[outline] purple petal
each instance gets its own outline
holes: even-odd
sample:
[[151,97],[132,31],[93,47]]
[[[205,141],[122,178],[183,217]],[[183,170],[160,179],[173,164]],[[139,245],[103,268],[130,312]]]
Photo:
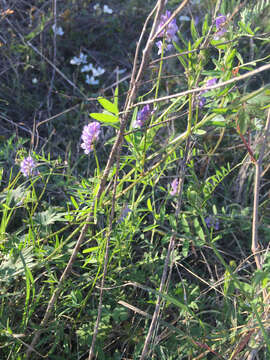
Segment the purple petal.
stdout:
[[178,179],[174,179],[172,183],[171,184],[172,189],[170,193],[170,195],[174,196],[175,195],[177,194],[178,186],[179,182]]
[[36,166],[36,164],[31,156],[29,156],[23,160],[20,165],[21,167],[21,171],[25,177],[27,177],[33,174]]

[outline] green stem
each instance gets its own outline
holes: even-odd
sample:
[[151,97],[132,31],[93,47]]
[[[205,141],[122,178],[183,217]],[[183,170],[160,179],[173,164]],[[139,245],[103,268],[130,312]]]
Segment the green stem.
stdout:
[[97,175],[99,178],[100,174],[100,168],[99,163],[96,152],[95,146],[93,146],[94,155],[96,163],[97,169]]

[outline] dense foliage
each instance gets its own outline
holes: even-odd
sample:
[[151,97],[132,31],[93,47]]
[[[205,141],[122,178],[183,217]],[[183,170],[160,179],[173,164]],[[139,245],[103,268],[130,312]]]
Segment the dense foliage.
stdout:
[[207,359],[270,359],[269,321],[269,258],[268,247],[270,231],[269,201],[270,77],[270,45],[269,0],[207,0],[113,0],[107,1],[76,0],[24,1],[2,1],[0,30],[1,71],[0,202],[1,213],[0,244],[0,359],[104,359],[109,360],[132,359],[184,360]]

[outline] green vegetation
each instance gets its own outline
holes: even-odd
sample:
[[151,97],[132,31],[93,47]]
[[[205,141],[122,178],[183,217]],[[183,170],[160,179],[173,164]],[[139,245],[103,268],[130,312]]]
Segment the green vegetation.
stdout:
[[[270,262],[268,247],[270,231],[269,161],[270,117],[270,47],[269,0],[250,1],[230,0],[215,1],[159,0],[115,0],[95,2],[88,0],[15,1],[1,10],[0,37],[1,64],[0,111],[0,359],[77,359],[118,360],[122,359],[193,360],[205,359],[250,360],[270,358],[269,318]],[[167,26],[163,26],[173,13],[181,8]]]

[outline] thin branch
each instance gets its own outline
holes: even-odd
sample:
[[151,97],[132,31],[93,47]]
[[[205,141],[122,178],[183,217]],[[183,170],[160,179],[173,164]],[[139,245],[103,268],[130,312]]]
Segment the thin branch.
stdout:
[[270,69],[270,64],[269,64],[262,66],[257,69],[251,71],[239,76],[235,77],[224,82],[218,83],[214,85],[198,88],[188,90],[178,93],[162,97],[157,99],[153,99],[136,103],[131,107],[136,107],[142,105],[151,104],[155,102],[159,102],[172,99],[178,97],[183,96],[194,93],[198,93],[205,90],[210,90],[219,88],[236,82],[242,81],[242,80],[258,74],[259,73]]
[[259,251],[258,236],[258,214],[259,202],[260,184],[262,169],[262,164],[267,140],[270,130],[270,109],[269,109],[266,123],[264,133],[262,144],[259,153],[258,159],[255,164],[255,168],[254,191],[253,213],[252,234],[252,252],[254,256],[257,268],[258,269],[262,269],[262,263],[261,256]]
[[139,49],[141,45],[143,37],[145,33],[147,25],[150,19],[154,13],[157,7],[158,3],[157,1],[157,3],[153,9],[148,16],[143,26],[142,32],[141,32],[139,40],[137,44],[135,54],[133,63],[133,67],[131,77],[131,84],[134,84],[136,74],[137,66],[137,62],[139,53]]
[[[57,34],[57,0],[53,0],[53,12],[54,22],[53,41],[53,64],[57,63],[56,62],[57,52],[57,42],[56,38]],[[52,74],[49,88],[47,98],[47,107],[49,116],[51,116],[51,112],[52,106],[51,96],[53,88],[55,77],[56,69],[55,71],[56,67],[57,66],[52,67]]]

